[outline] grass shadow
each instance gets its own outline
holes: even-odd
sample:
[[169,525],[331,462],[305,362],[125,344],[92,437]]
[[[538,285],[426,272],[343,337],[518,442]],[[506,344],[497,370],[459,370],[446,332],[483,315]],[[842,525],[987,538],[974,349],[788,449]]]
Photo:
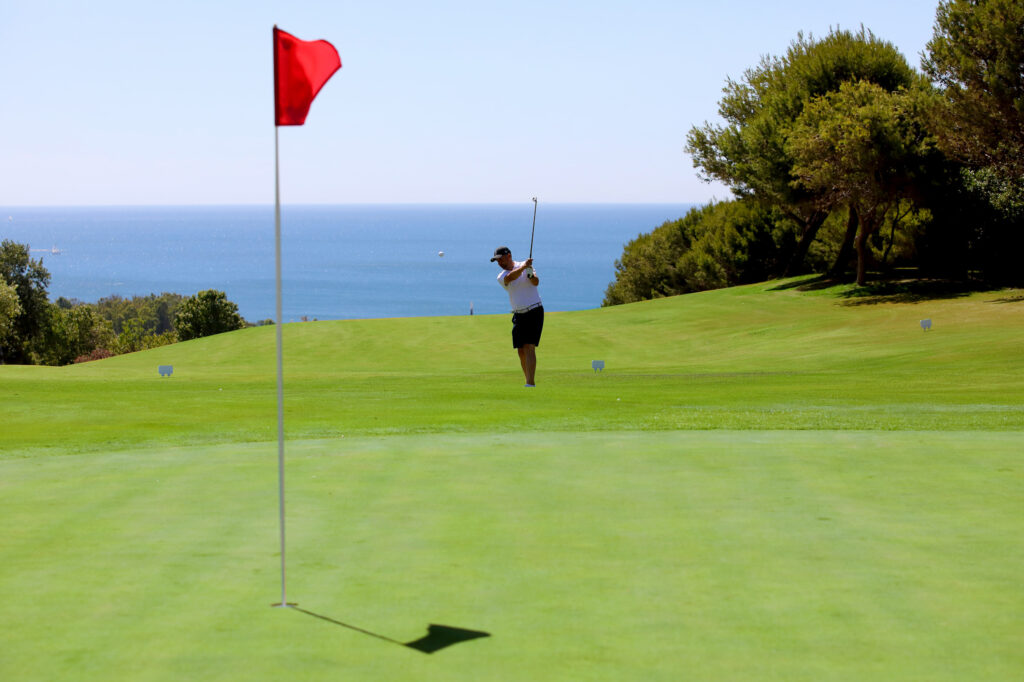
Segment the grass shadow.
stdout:
[[306,610],[292,604],[291,609],[326,622],[364,634],[387,642],[419,651],[426,654],[431,654],[458,643],[492,636],[486,632],[471,630],[449,626],[434,624],[429,625],[427,634],[421,638],[408,642],[402,642],[329,617]]
[[769,289],[768,291],[783,291],[787,290],[810,291],[816,291],[833,287],[845,283],[841,281],[824,275],[818,275],[809,277],[801,277],[781,283]]
[[1001,304],[1016,303],[1020,303],[1024,302],[1024,293],[1019,294],[987,301],[989,303],[997,303]]
[[[794,290],[808,293],[837,287],[836,295],[844,300],[843,305],[851,306],[872,305],[887,303],[917,303],[931,300],[961,298],[980,291],[990,291],[993,287],[989,284],[977,281],[924,278],[903,270],[895,270],[886,275],[874,275],[875,280],[861,287],[847,280],[823,275],[802,277],[787,281],[772,287],[769,291]],[[1024,301],[1024,295],[999,299],[992,302],[1009,303]]]
[[934,300],[964,298],[975,292],[989,290],[991,286],[976,282],[938,279],[899,279],[881,280],[861,286],[854,286],[839,295],[845,299],[844,304],[849,306],[872,305],[887,303],[917,303]]

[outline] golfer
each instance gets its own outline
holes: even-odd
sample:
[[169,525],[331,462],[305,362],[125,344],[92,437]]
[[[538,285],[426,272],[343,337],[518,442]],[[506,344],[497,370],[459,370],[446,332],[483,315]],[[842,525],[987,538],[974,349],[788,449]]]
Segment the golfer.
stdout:
[[527,387],[535,387],[536,357],[536,348],[539,344],[544,322],[544,311],[537,287],[540,281],[532,267],[532,258],[519,262],[513,261],[510,249],[506,246],[501,246],[495,249],[491,262],[497,262],[502,269],[496,280],[508,293],[513,314],[512,320],[513,326],[512,332],[513,346],[518,352]]

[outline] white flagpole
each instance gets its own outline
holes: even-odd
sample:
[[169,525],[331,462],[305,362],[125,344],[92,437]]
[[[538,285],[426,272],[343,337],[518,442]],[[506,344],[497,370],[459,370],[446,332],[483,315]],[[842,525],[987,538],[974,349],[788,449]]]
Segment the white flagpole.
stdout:
[[[321,61],[319,65],[306,63],[290,58],[286,69],[288,73],[302,71],[307,85],[313,88],[308,92],[290,92],[292,115],[283,117],[286,122],[282,123],[282,106],[279,79],[281,75],[279,60],[279,33],[287,37],[289,49],[298,49],[297,45],[306,45],[301,49],[307,52],[314,43],[300,40],[279,30],[275,24],[273,28],[274,48],[275,143],[275,245],[276,267],[276,333],[279,477],[281,577],[281,603],[273,605],[285,608],[296,605],[287,602],[286,591],[285,493],[283,355],[282,271],[279,151],[279,125],[302,125],[308,108],[320,87],[341,67],[340,58],[333,46],[325,41],[317,41],[313,50],[313,62]],[[327,73],[333,61],[337,61],[337,65]],[[300,102],[301,97],[309,97],[306,101]],[[310,68],[317,72],[311,77]],[[305,107],[300,112],[301,104]],[[313,83],[310,78],[318,82]]]
[[284,608],[289,607],[286,597],[285,490],[283,389],[283,361],[282,278],[281,235],[278,127],[275,123],[275,235],[276,301],[276,343],[277,377],[278,437],[279,493],[281,571],[281,603],[274,605]]

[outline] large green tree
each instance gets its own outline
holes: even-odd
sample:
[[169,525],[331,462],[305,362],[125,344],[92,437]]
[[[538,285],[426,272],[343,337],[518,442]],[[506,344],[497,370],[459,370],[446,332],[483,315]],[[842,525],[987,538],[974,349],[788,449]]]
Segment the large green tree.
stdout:
[[923,108],[926,92],[901,90],[891,92],[869,81],[843,83],[838,91],[827,93],[811,101],[797,119],[787,142],[787,152],[794,160],[792,171],[798,184],[817,194],[829,205],[846,205],[858,223],[855,239],[858,284],[865,285],[869,254],[868,240],[881,226],[890,212],[904,199],[913,195],[914,185],[927,168],[934,146],[924,124]]
[[178,307],[175,318],[175,329],[180,340],[184,341],[243,328],[245,323],[238,313],[238,305],[228,300],[224,292],[213,290],[204,290],[184,300]]
[[923,65],[926,74],[942,87],[942,105],[935,110],[940,124],[935,127],[941,147],[951,155],[977,168],[991,169],[1004,180],[1020,186],[1024,177],[1024,3],[1019,0],[944,0],[938,4],[932,40],[928,43]]
[[41,260],[31,258],[29,246],[4,239],[0,244],[0,280],[16,290],[20,311],[13,321],[13,331],[4,339],[0,339],[0,357],[4,362],[18,364],[32,364],[33,352],[41,342],[49,319],[49,303],[47,293],[50,277]]
[[822,95],[838,91],[843,82],[868,81],[890,91],[911,86],[917,77],[905,59],[891,43],[878,39],[869,31],[862,29],[857,33],[835,29],[820,41],[800,34],[782,57],[765,57],[757,66],[746,71],[741,81],[727,80],[719,105],[719,113],[726,125],[706,123],[689,131],[686,147],[703,179],[723,181],[738,196],[753,199],[786,215],[796,227],[799,237],[785,271],[788,275],[801,268],[809,246],[832,209],[822,193],[806,185],[793,185],[793,168],[795,161],[787,148],[787,140],[797,120],[809,102]]

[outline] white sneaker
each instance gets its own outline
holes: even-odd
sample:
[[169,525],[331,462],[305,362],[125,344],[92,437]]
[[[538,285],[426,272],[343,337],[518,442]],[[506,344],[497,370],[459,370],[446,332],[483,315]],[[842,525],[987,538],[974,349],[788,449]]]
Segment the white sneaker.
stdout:
[[535,384],[531,384],[527,383],[526,385],[525,383],[525,387],[535,387]]

